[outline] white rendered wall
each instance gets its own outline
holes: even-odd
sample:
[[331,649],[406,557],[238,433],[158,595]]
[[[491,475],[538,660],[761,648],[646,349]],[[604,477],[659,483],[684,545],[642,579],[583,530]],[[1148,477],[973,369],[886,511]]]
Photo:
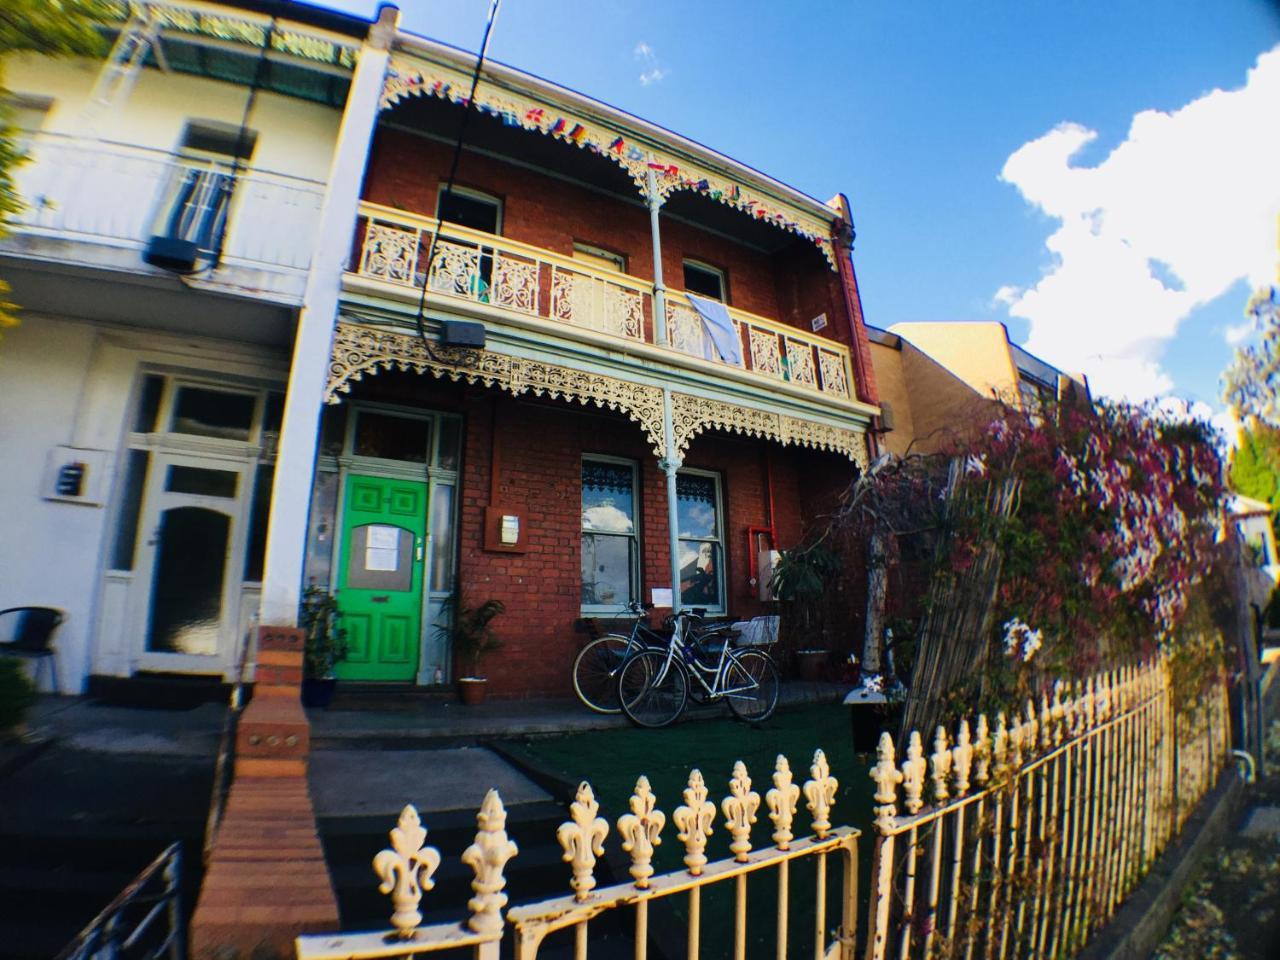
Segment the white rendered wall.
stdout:
[[[115,514],[117,472],[134,388],[143,366],[160,370],[283,385],[287,370],[286,357],[242,344],[45,317],[24,312],[21,325],[6,332],[0,343],[0,606],[44,605],[62,608],[69,615],[56,637],[61,692],[78,694],[90,672],[128,676],[135,651],[129,648],[130,637],[98,636],[104,561]],[[106,504],[100,507],[45,500],[42,485],[48,451],[60,444],[109,451],[104,487]]]
[[[187,120],[213,120],[238,126],[242,119],[249,91],[246,86],[179,73],[165,74],[152,68],[143,71],[124,105],[99,121],[98,135],[104,140],[171,151],[177,146]],[[259,135],[251,164],[258,169],[321,181],[328,175],[342,113],[339,109],[273,93],[259,92],[247,125]],[[102,61],[50,59],[16,54],[5,59],[6,85],[16,94],[50,97],[54,100],[41,131],[82,137],[87,134],[80,120]]]

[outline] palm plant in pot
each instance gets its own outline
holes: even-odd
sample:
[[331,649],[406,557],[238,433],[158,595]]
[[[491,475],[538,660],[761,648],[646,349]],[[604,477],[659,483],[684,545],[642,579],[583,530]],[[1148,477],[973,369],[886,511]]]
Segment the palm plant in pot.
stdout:
[[505,606],[501,600],[489,599],[475,606],[462,606],[456,596],[450,601],[450,615],[447,621],[437,624],[438,637],[448,640],[457,659],[470,667],[470,674],[459,678],[458,683],[459,694],[463,703],[470,705],[481,703],[485,699],[487,679],[480,675],[480,664],[483,657],[501,646],[502,642],[493,631],[493,620],[505,612]]
[[347,630],[339,625],[340,611],[335,597],[327,591],[317,586],[309,586],[304,593],[300,609],[299,626],[306,631],[304,651],[304,673],[301,691],[302,703],[307,706],[327,708],[333,697],[336,685],[335,666],[348,656]]
[[822,603],[828,584],[841,568],[839,555],[819,544],[782,551],[769,584],[774,597],[781,601],[790,621],[787,631],[793,645],[797,671],[802,679],[812,681],[820,678],[829,658],[824,636]]

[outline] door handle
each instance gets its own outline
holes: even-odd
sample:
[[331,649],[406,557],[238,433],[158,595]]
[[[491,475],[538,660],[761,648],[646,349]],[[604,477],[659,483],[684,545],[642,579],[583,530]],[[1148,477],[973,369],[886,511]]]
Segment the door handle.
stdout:
[[416,538],[415,558],[417,562],[421,562],[424,558],[424,548],[422,538]]
[[390,595],[383,595],[379,596],[375,596],[370,598],[370,602],[375,603],[387,603],[390,599]]

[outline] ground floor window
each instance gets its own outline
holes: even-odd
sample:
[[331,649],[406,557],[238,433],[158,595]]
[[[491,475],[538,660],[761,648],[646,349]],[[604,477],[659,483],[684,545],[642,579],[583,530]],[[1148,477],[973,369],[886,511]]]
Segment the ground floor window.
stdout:
[[581,604],[584,612],[615,611],[633,601],[639,594],[637,526],[636,521],[636,464],[630,461],[592,457],[582,461],[582,501]]
[[723,515],[720,479],[718,474],[698,471],[681,471],[677,478],[677,496],[679,539],[680,591],[682,606],[705,608],[712,612],[723,612],[725,608],[723,561],[724,556]]

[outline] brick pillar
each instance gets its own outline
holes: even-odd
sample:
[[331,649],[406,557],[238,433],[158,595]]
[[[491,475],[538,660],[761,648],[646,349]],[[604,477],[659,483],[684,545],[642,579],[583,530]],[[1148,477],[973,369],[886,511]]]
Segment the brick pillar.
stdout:
[[290,627],[260,627],[254,697],[240,718],[236,739],[234,773],[225,811],[216,837],[190,930],[192,960],[259,960],[294,957],[293,938],[302,933],[338,930],[339,920],[336,901],[316,829],[316,822],[306,777],[310,727],[300,703],[304,631]]

